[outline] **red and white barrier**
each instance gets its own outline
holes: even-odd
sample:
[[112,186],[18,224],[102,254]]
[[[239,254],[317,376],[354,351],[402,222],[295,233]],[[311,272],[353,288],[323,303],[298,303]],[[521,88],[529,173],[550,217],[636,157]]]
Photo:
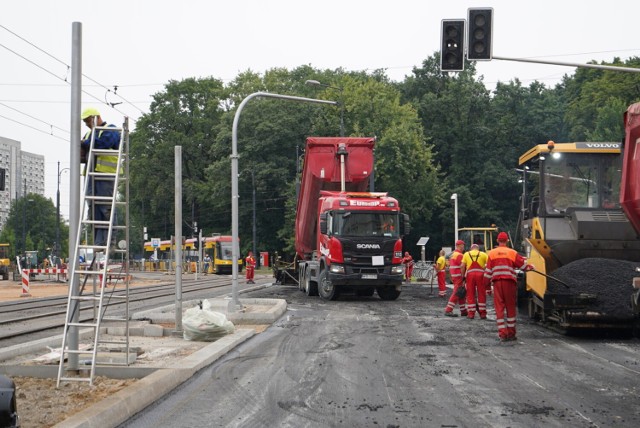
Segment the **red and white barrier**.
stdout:
[[29,278],[31,273],[38,274],[62,274],[67,275],[67,269],[57,268],[46,268],[44,269],[22,269],[22,292],[21,297],[27,297],[31,296],[29,292]]

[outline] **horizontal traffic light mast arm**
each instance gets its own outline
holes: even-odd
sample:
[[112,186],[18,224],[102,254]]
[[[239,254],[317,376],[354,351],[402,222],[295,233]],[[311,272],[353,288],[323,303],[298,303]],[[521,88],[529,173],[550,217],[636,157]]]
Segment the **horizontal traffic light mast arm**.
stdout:
[[586,64],[563,62],[553,61],[539,60],[523,58],[516,58],[500,57],[495,55],[491,58],[499,60],[512,61],[534,63],[556,65],[564,66],[585,68],[589,68],[613,71],[628,72],[640,73],[640,68],[636,68],[617,66],[604,65],[592,64]]

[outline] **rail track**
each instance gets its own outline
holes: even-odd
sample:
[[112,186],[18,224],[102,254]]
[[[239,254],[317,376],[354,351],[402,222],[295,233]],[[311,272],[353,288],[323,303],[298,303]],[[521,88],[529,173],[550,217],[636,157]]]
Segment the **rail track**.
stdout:
[[[65,322],[65,316],[67,308],[68,296],[53,296],[45,298],[21,300],[0,303],[0,347],[9,346],[52,335],[62,333]],[[138,285],[129,288],[129,313],[163,306],[175,303],[175,282],[167,280],[162,282],[150,285]],[[197,280],[182,278],[182,301],[215,297],[231,293],[231,276],[206,276]],[[127,292],[122,288],[110,287],[105,292],[103,307],[107,315],[121,315],[125,310],[125,303],[122,299],[111,297],[122,296]],[[89,302],[83,302],[80,306],[80,322],[88,322],[94,320],[97,313],[95,305]],[[83,294],[89,294],[90,290],[84,289]]]

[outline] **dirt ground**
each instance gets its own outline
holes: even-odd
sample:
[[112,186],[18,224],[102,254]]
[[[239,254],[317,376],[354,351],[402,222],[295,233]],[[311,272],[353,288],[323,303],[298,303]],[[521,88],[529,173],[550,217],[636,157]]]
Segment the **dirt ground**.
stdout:
[[22,428],[51,427],[72,415],[133,384],[137,380],[133,379],[120,380],[103,377],[95,377],[93,387],[85,382],[78,382],[62,383],[59,390],[56,389],[56,379],[42,379],[22,377],[16,377],[12,378],[16,385],[16,396],[18,413]]
[[[42,379],[26,377],[16,377],[12,378],[16,385],[16,396],[18,412],[22,428],[39,427],[51,427],[72,415],[133,384],[135,379],[120,380],[97,376],[92,387],[87,382],[64,382],[58,391],[56,387],[57,379]],[[53,296],[65,296],[69,293],[67,283],[56,282],[55,277],[47,278],[30,282],[28,296],[23,291],[21,282],[5,281],[0,281],[0,302],[4,302],[25,299],[34,299]],[[149,285],[159,281],[132,278],[130,286]]]
[[[0,302],[4,302],[32,298],[40,298],[54,296],[68,296],[68,284],[65,282],[57,282],[55,276],[52,276],[30,281],[27,294],[23,288],[21,282],[11,281],[0,281]],[[149,285],[160,282],[160,280],[146,279],[137,278],[133,276],[130,282],[131,287],[143,285]],[[125,287],[121,284],[116,286],[116,290]]]

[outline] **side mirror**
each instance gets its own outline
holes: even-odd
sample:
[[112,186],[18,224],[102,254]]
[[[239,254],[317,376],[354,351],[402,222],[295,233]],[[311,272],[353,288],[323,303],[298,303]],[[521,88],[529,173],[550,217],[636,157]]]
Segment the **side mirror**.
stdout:
[[327,234],[327,220],[328,214],[326,213],[322,213],[320,216],[320,233],[323,234]]
[[411,230],[411,228],[410,219],[408,214],[401,213],[401,217],[402,217],[400,225],[401,225],[401,227],[400,234],[404,236],[410,234]]

